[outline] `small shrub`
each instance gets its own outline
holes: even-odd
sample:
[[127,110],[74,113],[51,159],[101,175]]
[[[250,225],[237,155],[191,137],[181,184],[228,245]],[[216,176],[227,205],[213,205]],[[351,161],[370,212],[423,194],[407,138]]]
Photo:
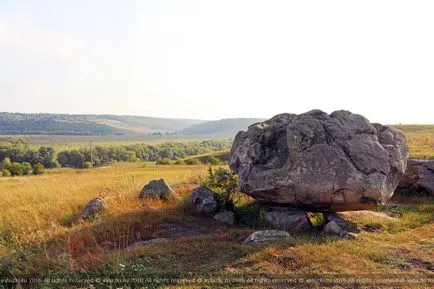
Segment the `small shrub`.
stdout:
[[205,185],[217,193],[223,198],[224,202],[228,207],[228,209],[233,208],[236,201],[237,188],[238,184],[237,180],[237,176],[228,170],[223,168],[219,168],[215,171],[209,166],[207,179],[204,181],[204,185]]
[[2,176],[9,177],[7,176],[11,176],[11,172],[7,169],[4,169],[0,172],[2,172]]
[[23,162],[22,164],[21,162],[22,172],[23,170],[23,175],[29,175],[33,173],[33,169],[30,163],[28,162]]
[[217,158],[213,156],[214,157],[211,157],[209,161],[211,165],[218,165],[220,164],[220,160]]
[[40,175],[44,173],[45,169],[44,165],[39,163],[35,165],[33,169],[33,174],[36,175]]
[[198,159],[194,158],[190,159],[185,160],[185,163],[188,165],[200,165],[201,163]]
[[235,206],[235,212],[236,218],[238,223],[244,225],[251,227],[257,227],[261,225],[263,223],[265,214],[265,209],[261,206],[253,202],[254,203],[247,203],[237,206]]
[[172,161],[168,158],[162,158],[156,161],[157,166],[158,165],[171,165],[172,163]]
[[180,159],[179,159],[175,161],[175,165],[186,165],[186,162],[184,160]]
[[92,166],[91,162],[84,162],[83,164],[83,168],[86,169],[92,168]]

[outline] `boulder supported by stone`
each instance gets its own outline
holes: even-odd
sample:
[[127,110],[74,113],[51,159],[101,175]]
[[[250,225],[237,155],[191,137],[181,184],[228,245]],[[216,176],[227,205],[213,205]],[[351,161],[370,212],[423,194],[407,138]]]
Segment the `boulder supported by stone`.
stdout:
[[235,216],[234,212],[228,211],[222,211],[224,212],[217,213],[213,218],[218,221],[224,223],[228,225],[234,225],[235,220]]
[[407,163],[407,167],[404,175],[400,179],[398,187],[408,189],[419,191],[424,191],[428,193],[432,196],[434,196],[434,160],[427,160],[409,159]]
[[207,215],[207,214],[211,214],[220,211],[222,206],[222,202],[220,198],[217,193],[214,192],[206,186],[202,185],[197,188],[193,190],[191,199],[193,204],[196,208],[197,212]]
[[405,171],[408,154],[407,142],[403,134],[395,128],[371,123],[364,117],[347,111],[336,111],[329,115],[319,110],[314,110],[300,115],[286,113],[277,115],[269,120],[251,125],[246,132],[241,131],[236,136],[230,152],[230,169],[239,175],[239,190],[262,202],[281,205],[290,205],[310,211],[328,211],[332,212],[365,209],[384,204],[391,198],[400,178]]
[[265,230],[263,231],[257,231],[253,233],[244,240],[243,243],[258,243],[273,240],[285,238],[289,237],[290,235],[289,233],[285,231],[275,230]]
[[173,198],[176,199],[180,199],[180,198],[165,181],[164,179],[160,179],[158,180],[153,180],[151,181],[143,187],[139,195],[139,198],[147,199],[151,199],[168,200]]
[[264,215],[264,221],[270,228],[288,231],[292,233],[309,231],[312,227],[309,219],[304,211],[292,208],[284,207],[268,207]]
[[103,197],[97,197],[87,203],[80,213],[77,218],[77,220],[81,220],[86,219],[90,217],[92,217],[105,211],[107,207],[106,203]]

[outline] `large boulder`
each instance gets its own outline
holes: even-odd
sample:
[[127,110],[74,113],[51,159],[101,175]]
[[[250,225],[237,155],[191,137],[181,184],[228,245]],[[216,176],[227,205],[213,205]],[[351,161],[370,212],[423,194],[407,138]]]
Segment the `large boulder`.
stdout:
[[177,195],[165,181],[164,179],[161,179],[157,180],[153,180],[151,181],[143,187],[139,195],[139,198],[149,199],[153,199],[168,200],[173,198],[178,199],[180,199],[179,195]]
[[410,159],[407,163],[407,168],[404,175],[400,179],[399,188],[410,189],[418,191],[425,191],[434,197],[434,160],[426,160]]
[[392,196],[401,176],[405,172],[408,155],[408,147],[404,136],[398,129],[378,124],[371,124],[365,117],[346,111],[336,111],[329,115],[319,110],[314,110],[298,115],[285,113],[277,115],[269,120],[251,125],[246,132],[241,131],[236,136],[230,154],[230,169],[239,175],[239,190],[262,202],[283,205],[289,205],[312,211],[342,211],[368,209],[386,203]]

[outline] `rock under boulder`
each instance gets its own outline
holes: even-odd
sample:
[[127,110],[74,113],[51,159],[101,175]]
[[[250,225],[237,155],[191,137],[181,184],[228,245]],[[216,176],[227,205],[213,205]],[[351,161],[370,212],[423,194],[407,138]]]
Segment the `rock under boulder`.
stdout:
[[143,187],[139,195],[139,198],[150,199],[168,200],[172,198],[179,199],[181,198],[171,189],[171,188],[165,181],[164,179],[160,179],[158,180],[153,180],[151,181]]
[[234,212],[228,211],[222,211],[224,212],[217,213],[213,218],[218,221],[224,223],[228,225],[234,225],[235,220],[235,216]]
[[88,202],[81,212],[77,218],[77,220],[81,220],[89,218],[94,216],[105,211],[107,207],[105,201],[103,197],[98,197]]
[[230,152],[230,169],[239,175],[239,190],[262,202],[299,207],[308,211],[344,211],[371,208],[387,202],[392,196],[401,176],[405,172],[408,155],[408,148],[404,135],[396,128],[370,123],[365,117],[346,111],[335,111],[330,115],[318,109],[299,115],[285,113],[277,115],[269,120],[251,125],[246,132],[241,131],[236,136]]
[[410,159],[407,163],[407,167],[404,175],[400,179],[398,187],[401,188],[414,190],[419,191],[425,191],[434,197],[434,160],[426,160]]
[[217,212],[221,209],[222,203],[217,193],[214,192],[207,187],[202,185],[192,191],[192,202],[198,212],[204,214],[209,214]]
[[292,208],[280,207],[268,207],[264,215],[265,224],[274,229],[285,230],[293,233],[298,232],[304,232],[308,231],[312,228],[309,219],[304,211]]
[[245,239],[243,243],[258,243],[267,241],[272,240],[285,238],[290,236],[289,232],[284,231],[274,230],[265,230],[263,231],[257,231],[253,233]]

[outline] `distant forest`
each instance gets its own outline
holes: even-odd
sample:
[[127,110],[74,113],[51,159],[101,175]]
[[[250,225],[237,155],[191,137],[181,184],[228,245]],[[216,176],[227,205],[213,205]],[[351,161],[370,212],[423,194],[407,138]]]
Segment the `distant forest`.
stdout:
[[174,119],[118,115],[93,115],[71,114],[32,114],[0,112],[0,135],[83,135],[87,136],[92,135],[123,135],[127,136],[172,134],[187,135],[234,136],[238,130],[246,130],[247,126],[261,120],[259,119],[238,118],[236,119],[225,119],[217,121],[208,121],[189,119]]
[[95,146],[92,150],[92,155],[89,147],[85,148],[61,151],[56,153],[55,149],[49,146],[42,146],[38,148],[33,148],[24,140],[20,138],[10,137],[0,139],[0,172],[2,176],[37,174],[42,174],[45,168],[72,167],[75,168],[89,168],[95,166],[102,166],[117,161],[133,162],[138,161],[156,161],[162,164],[167,164],[172,161],[179,160],[191,156],[218,151],[228,150],[231,145],[231,141],[227,139],[221,140],[211,140],[207,141],[183,143],[168,142],[156,145],[140,144],[135,144],[120,146]]

